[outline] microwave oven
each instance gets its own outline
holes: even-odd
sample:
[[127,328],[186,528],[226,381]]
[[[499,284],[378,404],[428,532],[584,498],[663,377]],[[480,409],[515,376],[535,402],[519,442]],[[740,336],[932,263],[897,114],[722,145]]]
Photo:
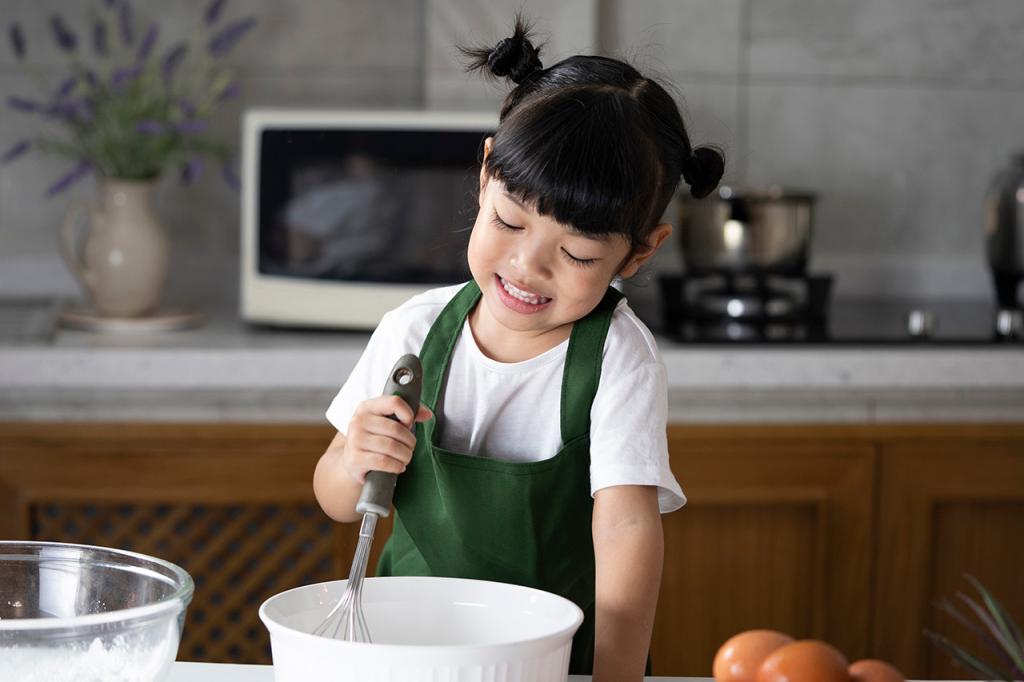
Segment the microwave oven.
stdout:
[[241,316],[248,322],[282,326],[372,330],[386,312],[426,289],[469,280],[466,247],[477,210],[479,171],[484,139],[497,128],[497,116],[489,114],[414,111],[300,110],[259,108],[246,111],[243,118],[241,216]]

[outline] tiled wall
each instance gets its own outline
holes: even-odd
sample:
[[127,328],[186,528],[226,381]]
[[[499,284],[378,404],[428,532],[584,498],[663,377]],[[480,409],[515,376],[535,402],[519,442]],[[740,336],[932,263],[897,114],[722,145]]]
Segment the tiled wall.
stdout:
[[[696,141],[718,143],[727,153],[727,181],[744,184],[779,184],[813,190],[820,195],[811,266],[837,271],[842,294],[989,296],[982,226],[984,194],[992,175],[1024,141],[1024,1],[1006,0],[534,0],[523,5],[548,43],[545,63],[578,51],[597,51],[628,57],[638,66],[675,84]],[[242,75],[243,95],[226,109],[217,124],[226,136],[237,137],[239,111],[250,104],[494,109],[505,90],[461,71],[452,45],[462,42],[492,42],[506,34],[514,6],[498,0],[304,0],[300,2],[237,0],[226,5],[232,18],[256,13],[262,24],[231,57]],[[0,169],[0,292],[74,289],[54,255],[57,226],[71,197],[90,195],[88,182],[58,200],[43,200],[43,189],[64,167],[59,161],[32,157]],[[214,285],[232,294],[237,270],[237,200],[213,173],[196,187],[183,189],[171,177],[162,182],[158,203],[176,244],[175,290],[186,298]],[[4,18],[24,24],[33,61],[56,84],[61,61],[49,38],[46,20],[55,10],[82,26],[87,4],[44,0],[4,0]],[[184,34],[206,6],[198,0],[161,3],[136,1],[137,15],[157,19],[165,36]],[[0,45],[0,94],[33,94],[32,81]],[[33,120],[5,109],[0,112],[0,148],[35,130]],[[678,254],[669,248],[657,259],[657,267],[677,268]]]

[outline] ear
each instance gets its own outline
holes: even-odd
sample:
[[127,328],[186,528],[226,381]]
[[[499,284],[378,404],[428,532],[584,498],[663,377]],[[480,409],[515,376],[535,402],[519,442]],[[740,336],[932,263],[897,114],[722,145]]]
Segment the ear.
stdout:
[[645,246],[639,247],[620,269],[618,275],[624,279],[631,277],[636,274],[642,264],[651,258],[664,241],[672,234],[673,228],[671,224],[667,223],[661,223],[656,226],[649,235]]
[[488,177],[486,170],[487,166],[487,161],[493,149],[493,137],[487,137],[484,141],[484,154],[480,171],[480,191],[478,197],[478,202],[482,202],[482,197]]

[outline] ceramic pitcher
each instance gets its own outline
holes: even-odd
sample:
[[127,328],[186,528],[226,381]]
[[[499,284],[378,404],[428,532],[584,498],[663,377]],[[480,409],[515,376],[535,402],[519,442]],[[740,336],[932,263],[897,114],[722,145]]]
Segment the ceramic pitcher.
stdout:
[[[135,181],[107,179],[102,182],[99,205],[86,201],[79,201],[69,208],[62,227],[61,236],[62,255],[99,315],[114,317],[139,317],[151,314],[158,308],[164,290],[168,271],[169,245],[167,238],[153,211],[151,198],[155,181]],[[89,219],[81,240],[78,228],[82,215],[87,215]]]

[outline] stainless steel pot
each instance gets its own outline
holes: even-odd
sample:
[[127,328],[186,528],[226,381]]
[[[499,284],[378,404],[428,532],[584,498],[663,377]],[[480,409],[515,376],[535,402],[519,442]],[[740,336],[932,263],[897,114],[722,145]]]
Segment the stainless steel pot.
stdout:
[[679,230],[684,265],[689,273],[774,273],[799,274],[805,272],[812,231],[812,210],[816,197],[813,193],[779,188],[755,189],[741,189],[724,186],[704,199],[682,198],[679,205]]

